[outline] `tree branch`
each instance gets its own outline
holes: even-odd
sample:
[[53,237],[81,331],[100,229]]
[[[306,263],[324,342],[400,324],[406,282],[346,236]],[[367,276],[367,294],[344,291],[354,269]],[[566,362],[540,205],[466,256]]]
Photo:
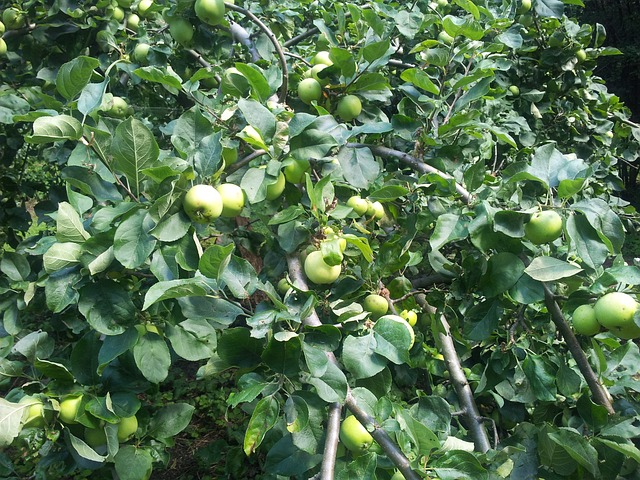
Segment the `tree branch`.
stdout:
[[559,306],[556,301],[553,293],[546,284],[543,283],[545,298],[545,303],[553,321],[563,337],[577,365],[589,387],[595,401],[606,408],[609,414],[613,415],[615,411],[613,407],[610,395],[606,389],[600,382],[589,364],[588,360],[577,339],[573,331],[566,321]]
[[254,63],[261,59],[261,57],[255,45],[246,29],[239,24],[233,21],[229,21],[230,27],[230,31],[233,39],[246,47],[251,55],[252,61]]
[[328,415],[325,444],[320,475],[320,480],[333,480],[334,478],[335,463],[339,438],[340,422],[341,418],[342,406],[337,402],[330,405]]
[[[371,434],[376,441],[382,448],[385,453],[393,462],[402,473],[406,480],[419,480],[422,478],[418,474],[411,469],[410,462],[389,436],[386,431],[377,424],[374,419],[358,406],[356,400],[351,394],[351,390],[347,386],[347,393],[345,401],[345,405]],[[299,289],[305,291],[309,290],[306,280],[302,271],[302,265],[299,258],[294,255],[288,255],[287,260],[289,276],[294,286]],[[315,310],[303,321],[303,325],[318,326],[322,324]],[[328,360],[338,366],[338,362],[333,352],[327,352],[327,356]]]
[[228,175],[238,170],[249,163],[252,160],[268,153],[264,149],[260,149],[253,152],[229,166],[225,170],[225,174]]
[[261,20],[248,10],[230,3],[225,2],[225,7],[229,9],[240,13],[246,16],[262,30],[267,36],[273,45],[277,53],[282,71],[282,84],[280,88],[279,97],[280,103],[286,103],[286,99],[288,87],[288,70],[285,56],[283,50],[274,34]]
[[395,158],[410,166],[420,173],[431,174],[435,174],[446,180],[454,180],[456,190],[466,203],[470,203],[472,196],[464,187],[458,184],[452,176],[437,169],[406,153],[386,147],[368,144],[354,143],[347,143],[346,146],[350,148],[369,148],[373,154],[384,157],[390,157]]

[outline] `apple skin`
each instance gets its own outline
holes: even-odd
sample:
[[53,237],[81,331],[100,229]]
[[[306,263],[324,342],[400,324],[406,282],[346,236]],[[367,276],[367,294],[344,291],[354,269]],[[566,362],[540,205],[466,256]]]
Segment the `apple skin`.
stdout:
[[245,199],[243,190],[237,185],[229,183],[225,183],[217,186],[216,189],[222,198],[223,208],[221,215],[224,217],[235,217],[239,215],[245,204]]
[[138,31],[140,21],[140,17],[136,14],[131,13],[127,18],[127,27],[132,30],[134,31]]
[[183,18],[172,18],[169,22],[169,31],[171,35],[175,41],[182,45],[188,45],[191,41],[193,37],[194,33],[194,29],[192,24],[187,20]]
[[138,5],[138,12],[140,16],[146,17],[149,12],[149,10],[153,5],[153,0],[141,0]]
[[217,190],[213,186],[201,184],[202,185],[196,185],[189,190],[185,196],[183,202],[183,208],[192,221],[196,223],[205,224],[209,223],[220,216],[223,210],[223,201]]
[[277,199],[281,195],[284,190],[286,184],[286,180],[283,172],[281,171],[279,174],[276,182],[271,184],[267,185],[266,190],[266,199],[270,201]]
[[135,61],[141,64],[146,63],[148,53],[150,49],[150,45],[146,43],[140,43],[134,48],[133,55]]
[[349,451],[356,453],[364,453],[369,449],[373,442],[373,438],[363,425],[359,422],[355,416],[349,415],[341,422],[339,437],[340,435],[340,440]]
[[29,396],[23,396],[18,403],[22,405],[29,405],[29,407],[24,410],[23,416],[24,422],[23,427],[42,427],[45,423],[45,416],[44,403],[40,399]]
[[576,52],[576,56],[579,62],[582,62],[586,60],[587,56],[587,55],[584,49],[580,49]]
[[438,40],[447,45],[452,45],[454,41],[454,38],[445,31],[443,29],[438,35]]
[[310,169],[310,162],[306,159],[302,159],[292,158],[290,163],[287,164],[284,168],[284,174],[285,178],[288,182],[293,184],[297,184],[301,183],[304,178],[304,174]]
[[118,426],[117,437],[120,442],[125,442],[137,431],[138,425],[138,421],[135,415],[134,416],[122,418]]
[[525,225],[524,229],[526,238],[534,244],[539,245],[551,242],[558,238],[562,233],[563,220],[559,214],[553,210],[545,210],[533,214],[530,219]]
[[362,104],[360,100],[357,96],[353,95],[347,95],[339,100],[336,110],[337,115],[345,121],[349,122],[356,118],[361,113],[362,109]]
[[298,95],[300,99],[306,104],[310,104],[314,101],[319,101],[322,97],[322,88],[319,82],[313,78],[306,78],[299,83],[298,88]]
[[572,315],[573,326],[575,331],[581,335],[592,336],[600,332],[601,326],[596,317],[595,309],[590,305],[585,304],[580,306],[575,309]]
[[330,53],[327,51],[318,51],[311,61],[312,65],[316,65],[323,64],[327,66],[329,66],[333,65],[333,61],[330,58]]
[[378,220],[382,219],[384,217],[385,213],[383,205],[378,201],[372,202],[368,201],[368,207],[366,213],[367,216],[373,217]]
[[82,401],[83,395],[73,397],[67,397],[60,402],[59,418],[63,423],[70,424],[76,424],[77,422],[75,418],[79,410]]
[[310,77],[316,80],[321,86],[325,86],[329,84],[331,79],[318,76],[320,72],[325,69],[329,67],[328,66],[324,64],[318,64],[316,65],[315,65],[311,68]]
[[0,56],[4,56],[6,55],[8,50],[6,42],[5,43],[4,39],[0,38]]
[[412,327],[416,325],[418,317],[416,312],[412,310],[408,310],[404,309],[400,314],[400,316],[406,320],[409,324]]
[[219,24],[224,20],[225,8],[223,0],[196,0],[194,7],[196,15],[201,21],[209,25],[214,26]]
[[387,300],[383,296],[376,294],[370,294],[365,297],[362,305],[364,310],[371,313],[370,317],[374,320],[386,314],[388,310],[389,306]]
[[125,17],[125,13],[123,9],[121,7],[117,6],[118,7],[115,7],[113,11],[112,18],[116,20],[117,22],[121,22],[123,21]]
[[304,262],[304,270],[307,277],[313,282],[317,284],[329,284],[334,282],[339,276],[341,272],[341,265],[329,266],[324,260],[321,251],[317,250],[309,253]]
[[594,306],[595,315],[598,323],[620,338],[627,339],[640,337],[640,328],[634,323],[634,316],[638,308],[638,304],[632,296],[623,292],[611,292],[600,297]]
[[351,207],[357,215],[362,216],[367,212],[369,205],[366,199],[361,198],[360,196],[355,195],[350,197],[347,201],[347,206]]

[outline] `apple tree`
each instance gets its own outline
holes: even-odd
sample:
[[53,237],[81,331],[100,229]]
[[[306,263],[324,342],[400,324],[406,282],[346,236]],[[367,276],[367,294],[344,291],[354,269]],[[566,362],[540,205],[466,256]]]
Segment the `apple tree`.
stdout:
[[[307,1],[133,0],[27,1],[4,3],[0,67],[1,182],[0,343],[0,471],[9,479],[19,458],[30,458],[37,478],[150,478],[153,470],[167,467],[174,438],[189,425],[195,407],[185,402],[159,404],[148,394],[171,386],[167,379],[176,362],[195,362],[201,383],[231,371],[237,385],[226,404],[249,413],[242,448],[247,456],[260,455],[264,478],[339,479],[638,478],[638,361],[640,269],[621,254],[626,232],[638,226],[636,210],[620,198],[619,166],[637,158],[640,126],[594,71],[599,58],[620,53],[606,44],[604,27],[579,23],[581,0]],[[590,329],[574,331],[569,320],[578,307],[593,307]]]

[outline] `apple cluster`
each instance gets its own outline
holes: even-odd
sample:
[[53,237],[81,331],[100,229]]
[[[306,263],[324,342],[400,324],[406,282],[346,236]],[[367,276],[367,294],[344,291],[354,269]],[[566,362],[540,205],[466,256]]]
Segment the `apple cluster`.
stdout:
[[243,191],[239,186],[229,183],[223,183],[214,188],[213,186],[204,184],[199,184],[192,187],[188,190],[183,200],[183,208],[185,212],[193,222],[200,224],[209,224],[217,218],[221,216],[226,217],[235,217],[240,214],[245,204],[245,196]]
[[611,292],[600,297],[593,306],[588,304],[582,305],[575,309],[572,316],[574,330],[580,334],[590,336],[596,335],[603,327],[621,339],[634,339],[640,337],[640,328],[635,321],[635,317],[638,310],[638,302],[630,295],[623,292]]
[[[304,72],[303,78],[298,85],[298,96],[303,103],[311,105],[314,102],[319,102],[323,97],[323,87],[329,86],[330,80],[328,77],[321,74],[322,71],[332,66],[333,62],[328,51],[320,51],[316,53],[311,62],[312,67]],[[362,104],[360,98],[352,94],[343,95],[339,100],[334,113],[346,122],[350,122],[357,118],[362,111]]]

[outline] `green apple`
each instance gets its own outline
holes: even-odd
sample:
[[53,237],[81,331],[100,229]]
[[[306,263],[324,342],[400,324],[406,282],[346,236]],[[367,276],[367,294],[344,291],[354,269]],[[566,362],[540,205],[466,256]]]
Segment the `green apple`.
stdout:
[[580,306],[575,309],[572,315],[572,321],[574,329],[577,333],[588,336],[592,336],[600,332],[601,326],[596,317],[595,309],[590,305],[585,304]]
[[398,276],[393,279],[387,286],[389,290],[391,298],[395,299],[399,298],[413,290],[413,286],[410,280],[404,276]]
[[632,296],[623,292],[611,292],[599,298],[594,307],[595,315],[599,324],[606,328],[620,338],[628,339],[640,337],[640,328],[635,324],[634,319],[635,314],[638,308],[638,304]]
[[194,27],[187,19],[183,18],[172,18],[168,21],[170,34],[174,39],[175,41],[182,45],[188,45],[191,41],[193,37],[194,33]]
[[275,183],[268,184],[266,187],[266,199],[270,201],[277,199],[281,195],[284,190],[286,181],[285,177],[282,171],[279,174]]
[[285,162],[286,164],[283,170],[285,178],[288,182],[293,184],[297,184],[301,183],[304,178],[305,173],[310,170],[310,162],[306,159],[291,158]]
[[370,448],[374,438],[371,435],[355,416],[349,415],[342,421],[339,434],[340,440],[349,451],[356,453],[364,453]]
[[135,13],[131,13],[127,18],[127,28],[132,29],[130,30],[136,31],[138,30],[140,21],[140,17],[136,14]]
[[379,220],[383,218],[385,214],[384,208],[382,204],[378,201],[371,202],[367,200],[368,206],[366,213],[367,216],[372,217]]
[[122,22],[123,21],[125,17],[125,13],[123,9],[118,6],[113,9],[113,11],[112,18],[118,22]]
[[216,188],[222,199],[223,204],[222,217],[235,217],[240,214],[245,204],[245,198],[243,190],[237,185],[229,183],[224,183],[217,186]]
[[209,185],[201,184],[192,187],[186,194],[183,201],[183,209],[194,223],[206,224],[210,223],[220,216],[223,210],[223,202],[221,196],[215,188]]
[[0,56],[4,56],[7,54],[8,48],[7,50],[7,45],[4,39],[0,38]]
[[409,325],[413,327],[415,326],[417,322],[418,316],[416,312],[412,310],[408,310],[404,309],[400,314],[400,316],[406,320],[409,324]]
[[321,251],[315,250],[308,254],[304,262],[304,271],[308,279],[317,284],[329,284],[334,282],[339,277],[342,268],[340,264],[332,266],[325,262]]
[[143,17],[146,17],[150,10],[150,9],[153,5],[153,0],[140,0],[140,1],[137,8],[138,13]]
[[0,21],[0,36],[5,33],[6,28],[3,22]]
[[238,158],[238,152],[237,148],[223,147],[222,153],[222,157],[225,163],[225,166],[228,166],[236,162]]
[[346,95],[340,99],[337,105],[336,110],[337,115],[345,121],[349,122],[356,118],[361,113],[362,109],[362,104],[360,100],[357,96],[353,95]]
[[148,55],[150,49],[150,45],[146,43],[140,43],[135,46],[133,53],[133,56],[135,61],[141,64],[146,63]]
[[224,19],[225,9],[224,0],[196,0],[194,8],[196,15],[203,23],[214,26],[220,24]]
[[128,417],[122,418],[118,425],[117,435],[119,442],[125,442],[130,439],[137,430],[138,426],[138,421],[135,415]]
[[319,82],[313,78],[308,78],[301,81],[298,86],[298,96],[305,104],[310,104],[314,101],[319,101],[322,97],[322,88]]
[[26,17],[21,11],[13,7],[11,7],[4,10],[2,16],[2,21],[7,30],[14,30],[22,28],[26,25]]
[[526,238],[533,243],[537,245],[548,243],[553,241],[559,237],[562,233],[563,221],[562,217],[554,210],[546,210],[532,214],[530,219],[525,225],[524,229]]
[[389,306],[388,301],[382,296],[378,294],[370,294],[365,297],[362,305],[364,310],[370,313],[371,318],[375,320],[387,313]]
[[277,284],[276,288],[278,292],[282,295],[284,295],[288,292],[291,287],[291,285],[287,279],[288,278],[281,278]]
[[28,395],[21,398],[18,404],[23,405],[28,405],[23,412],[23,427],[42,427],[45,423],[45,416],[44,403],[39,399]]
[[513,95],[517,96],[520,94],[520,90],[518,86],[516,85],[511,85],[510,87],[509,85],[509,90]]
[[312,65],[316,65],[323,64],[327,66],[329,66],[333,65],[333,61],[330,58],[330,53],[327,51],[318,51],[311,61]]
[[318,76],[320,72],[329,67],[324,64],[317,64],[312,67],[310,71],[310,78],[314,79],[322,86],[327,86],[330,82],[330,78]]
[[576,53],[576,57],[580,63],[586,60],[587,56],[586,52],[585,50],[581,48]]
[[103,428],[90,428],[86,427],[84,431],[84,439],[85,443],[95,449],[102,447],[107,445],[107,439],[106,434]]
[[82,394],[78,396],[73,396],[67,397],[62,400],[59,405],[59,419],[64,423],[69,424],[73,424],[77,423],[76,418],[80,408],[83,397]]
[[521,0],[521,2],[517,10],[518,15],[519,14],[523,14],[527,12],[531,9],[532,4],[531,0]]
[[122,98],[117,96],[113,96],[112,102],[111,106],[107,112],[111,116],[117,118],[125,118],[131,112],[128,103]]
[[438,40],[443,43],[447,45],[452,45],[454,41],[454,37],[453,37],[445,31],[443,29],[438,35]]
[[369,204],[366,199],[361,198],[360,196],[355,195],[350,197],[347,201],[347,206],[351,207],[356,214],[361,216],[365,214],[368,210]]
[[528,28],[532,25],[534,20],[532,15],[529,13],[525,13],[527,14],[520,15],[518,19],[518,21],[523,27]]

